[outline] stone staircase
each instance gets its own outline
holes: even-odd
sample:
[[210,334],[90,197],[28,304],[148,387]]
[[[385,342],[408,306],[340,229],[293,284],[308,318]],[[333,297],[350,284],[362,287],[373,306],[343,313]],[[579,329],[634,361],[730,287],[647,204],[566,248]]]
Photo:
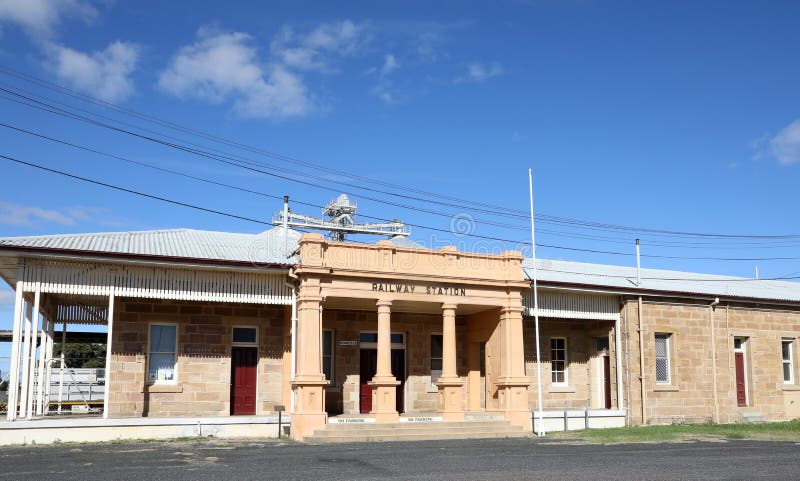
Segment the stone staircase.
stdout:
[[472,439],[525,437],[530,436],[529,432],[518,426],[513,425],[504,420],[482,419],[468,420],[458,422],[403,422],[390,424],[370,423],[331,423],[320,429],[315,431],[313,435],[305,437],[305,442],[314,444],[329,443],[360,442],[418,441],[425,440]]

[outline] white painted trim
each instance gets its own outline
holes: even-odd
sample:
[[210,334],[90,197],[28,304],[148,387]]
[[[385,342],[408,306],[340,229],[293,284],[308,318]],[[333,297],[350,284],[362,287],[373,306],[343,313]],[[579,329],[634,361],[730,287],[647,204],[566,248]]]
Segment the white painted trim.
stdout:
[[[107,335],[106,356],[105,369],[103,417],[106,420],[109,416],[110,394],[110,387],[112,378],[111,373],[112,344],[113,334],[113,322],[115,298],[115,293],[112,287],[108,300]],[[149,325],[148,327],[148,354],[149,350]],[[177,329],[176,331],[176,343],[177,341]],[[177,351],[176,353],[176,362],[177,360]],[[149,354],[148,361],[149,363]]]
[[[256,325],[246,325],[239,324],[231,326],[231,346],[242,347],[259,347],[260,343],[260,328]],[[233,330],[236,329],[243,329],[255,329],[256,333],[256,340],[253,342],[235,342]]]
[[[795,384],[795,375],[794,354],[794,350],[795,338],[781,338],[781,376],[783,379],[784,384]],[[789,348],[789,359],[787,360],[783,359],[783,344],[788,342]],[[790,377],[787,381],[783,372],[783,366],[788,363],[789,365],[789,369]]]
[[[620,311],[618,296],[591,294],[587,293],[551,290],[544,290],[538,294],[538,317],[577,319],[606,320],[616,321],[620,319]],[[523,303],[526,308],[526,316],[534,316],[533,307],[534,302],[532,289],[523,290]]]
[[292,298],[290,290],[285,284],[285,275],[279,272],[197,269],[151,265],[109,264],[90,262],[70,262],[39,259],[26,263],[22,277],[24,290],[32,290],[35,283],[40,282],[42,292],[49,293],[94,296],[108,296],[113,286],[117,297],[161,299],[282,305],[290,305]]
[[17,416],[17,408],[19,397],[19,386],[20,380],[19,375],[23,335],[24,303],[22,281],[18,281],[16,285],[12,337],[9,384],[7,406],[7,421],[14,421]]
[[[551,374],[550,378],[551,380],[550,385],[555,386],[569,386],[569,345],[568,338],[564,336],[552,336],[549,338],[550,342],[550,354]],[[556,339],[562,339],[564,342],[564,382],[552,382],[552,376],[554,371],[553,366],[553,359],[552,352],[553,354],[552,341]]]
[[[179,354],[178,350],[179,344],[179,324],[175,322],[149,321],[148,324],[147,354],[145,364],[145,385],[178,385],[178,366]],[[151,328],[153,325],[166,326],[175,326],[175,355],[173,380],[170,381],[166,380],[158,381],[160,380],[151,381],[149,377],[151,346]],[[108,379],[109,374],[107,371],[106,375]]]
[[663,336],[665,340],[666,357],[667,381],[659,381],[657,377],[657,373],[654,373],[654,376],[656,385],[672,385],[672,340],[673,334],[668,332],[655,332],[653,337],[654,341],[654,363],[657,358],[655,354],[655,339],[659,336]]

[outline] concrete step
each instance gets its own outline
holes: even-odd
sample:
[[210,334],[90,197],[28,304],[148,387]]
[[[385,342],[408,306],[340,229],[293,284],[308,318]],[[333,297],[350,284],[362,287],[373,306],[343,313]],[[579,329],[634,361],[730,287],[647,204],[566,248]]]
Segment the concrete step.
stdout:
[[461,422],[402,423],[386,424],[373,423],[367,424],[329,424],[324,428],[317,430],[312,436],[306,437],[305,441],[309,443],[364,442],[407,441],[449,439],[474,439],[493,438],[526,437],[531,435],[521,427],[512,425],[505,421],[465,421]]
[[421,430],[452,428],[457,428],[461,427],[478,429],[479,428],[493,428],[503,426],[513,426],[504,421],[460,421],[456,422],[425,422],[382,423],[330,423],[326,425],[324,429],[330,431],[366,431],[378,429],[423,429]]
[[306,443],[314,444],[358,442],[387,442],[410,441],[461,439],[489,439],[506,438],[527,437],[531,435],[525,432],[509,433],[485,432],[455,433],[423,433],[419,433],[403,435],[388,435],[336,436],[326,437],[310,436],[305,439]]

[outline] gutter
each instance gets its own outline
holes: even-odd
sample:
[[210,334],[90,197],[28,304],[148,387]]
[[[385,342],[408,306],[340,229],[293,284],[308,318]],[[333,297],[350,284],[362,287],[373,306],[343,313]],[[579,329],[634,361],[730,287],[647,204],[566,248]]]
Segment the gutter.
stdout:
[[107,252],[69,249],[60,249],[14,246],[1,246],[0,255],[7,252],[20,256],[36,258],[55,258],[67,260],[89,260],[117,262],[123,260],[129,263],[137,264],[176,265],[187,267],[226,268],[239,268],[239,270],[284,271],[291,268],[294,264],[268,263],[260,264],[249,261],[239,261],[172,256]]

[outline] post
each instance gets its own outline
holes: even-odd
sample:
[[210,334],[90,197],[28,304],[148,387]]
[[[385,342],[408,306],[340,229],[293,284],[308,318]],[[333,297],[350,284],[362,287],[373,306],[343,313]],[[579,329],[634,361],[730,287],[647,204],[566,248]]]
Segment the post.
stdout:
[[59,388],[58,397],[58,414],[61,414],[62,410],[63,394],[64,374],[65,368],[65,355],[66,333],[66,329],[67,323],[64,321],[62,321],[62,332],[61,343],[60,364]]
[[534,308],[535,332],[536,355],[537,375],[537,409],[539,417],[539,423],[540,429],[539,436],[543,436],[546,434],[543,419],[543,402],[541,368],[541,358],[540,335],[539,322],[538,299],[537,273],[536,256],[536,250],[534,220],[534,209],[532,181],[532,169],[529,169],[530,214],[531,224],[531,238],[532,250],[533,272],[533,286]]
[[396,390],[399,383],[391,371],[391,309],[392,301],[387,299],[380,299],[376,302],[378,309],[378,336],[376,373],[373,378],[368,384],[372,387],[372,413],[375,417],[377,423],[397,423],[399,419],[396,403]]
[[[23,319],[24,315],[23,282],[19,279],[16,284],[12,338],[9,382],[8,389],[7,412],[7,421],[13,421],[16,419],[19,396],[19,382],[20,358],[22,339]],[[21,278],[22,269],[20,268],[20,274],[17,278]]]
[[615,322],[615,349],[616,373],[617,395],[617,408],[621,410],[624,406],[622,362],[621,329],[621,322],[618,317]]
[[36,367],[37,351],[36,339],[39,335],[40,315],[39,311],[41,295],[38,281],[37,281],[34,298],[34,304],[30,312],[32,325],[31,332],[31,339],[32,345],[30,353],[28,393],[27,397],[26,416],[27,419],[32,419],[34,412],[34,392]]
[[107,328],[107,343],[106,350],[105,373],[105,377],[103,407],[103,418],[107,419],[109,414],[111,374],[111,362],[113,326],[115,295],[114,287],[112,286],[109,296]]
[[49,330],[49,322],[46,317],[42,316],[42,328],[40,338],[39,361],[37,381],[38,391],[37,390],[36,408],[35,412],[38,416],[43,414],[45,379],[47,344],[48,344],[46,334]]
[[443,322],[442,326],[443,340],[442,373],[436,383],[438,390],[438,409],[445,421],[460,421],[464,419],[463,398],[463,382],[457,373],[456,363],[457,359],[456,350],[456,327],[455,322],[457,305],[453,304],[442,304]]
[[564,431],[568,431],[568,416],[567,403],[565,400],[564,407]]
[[283,220],[282,224],[283,230],[284,256],[285,258],[289,258],[288,247],[288,228],[289,196],[285,194],[284,198],[283,215]]
[[588,430],[589,428],[589,409],[588,402],[587,400],[587,405],[585,406],[584,421],[584,429]]
[[49,412],[51,392],[52,371],[54,344],[54,332],[55,320],[50,319],[48,325],[46,360],[45,399],[43,410],[45,414]]
[[22,362],[22,384],[20,390],[19,417],[27,417],[27,409],[31,369],[30,368],[31,356],[30,354],[32,342],[32,305],[26,301],[25,314],[25,327],[24,350]]
[[638,287],[641,284],[640,271],[640,240],[636,238],[636,271],[637,279],[636,283]]

